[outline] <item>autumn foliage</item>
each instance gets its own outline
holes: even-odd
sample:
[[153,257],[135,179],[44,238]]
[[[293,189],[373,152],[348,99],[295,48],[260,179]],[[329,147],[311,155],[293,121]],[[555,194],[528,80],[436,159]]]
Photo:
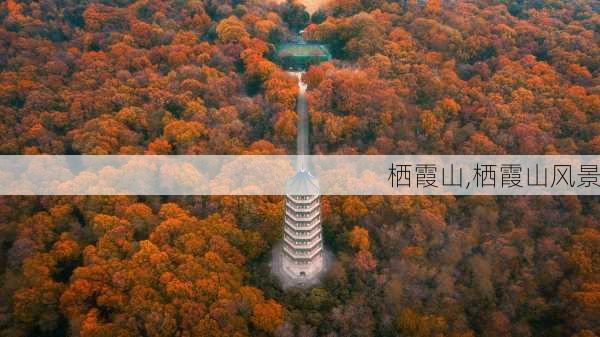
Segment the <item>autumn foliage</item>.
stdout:
[[[310,16],[301,1],[168,1],[129,0],[101,1],[10,0],[0,3],[0,154],[287,154],[296,150],[298,81],[278,66],[274,57],[276,45],[304,29],[304,37],[327,44],[335,60],[310,67],[302,77],[308,86],[311,154],[598,154],[600,150],[600,57],[598,5],[592,1],[496,1],[332,0]],[[283,201],[281,197],[15,196],[0,198],[0,336],[173,336],[388,337],[403,336],[460,337],[549,336],[595,337],[600,335],[600,204],[597,196],[504,196],[436,197],[330,196],[321,198],[324,243],[335,258],[319,287],[283,292],[269,272],[270,249],[282,236]]]

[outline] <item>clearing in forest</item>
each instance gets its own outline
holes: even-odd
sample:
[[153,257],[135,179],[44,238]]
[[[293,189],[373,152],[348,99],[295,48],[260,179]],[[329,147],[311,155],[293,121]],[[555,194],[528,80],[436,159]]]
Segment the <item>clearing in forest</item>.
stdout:
[[[307,11],[311,14],[313,13],[321,7],[322,7],[330,0],[301,0],[298,2],[300,2],[305,6]],[[285,1],[287,0],[274,0],[278,3],[280,3]]]

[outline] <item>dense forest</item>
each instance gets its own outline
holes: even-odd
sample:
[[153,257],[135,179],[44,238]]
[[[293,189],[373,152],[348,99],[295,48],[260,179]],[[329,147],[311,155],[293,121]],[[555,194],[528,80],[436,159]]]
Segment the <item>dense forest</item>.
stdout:
[[[600,154],[600,3],[594,0],[400,0],[333,0],[311,14],[297,1],[275,3],[257,0],[6,0],[0,4],[0,154],[293,154],[296,138],[296,81],[274,62],[275,46],[303,29],[306,37],[328,45],[335,60],[311,67],[303,77],[308,87],[312,153],[330,154]],[[283,292],[270,273],[268,262],[271,247],[281,239],[283,198],[279,196],[250,197],[48,196],[0,198],[0,336],[145,336],[414,337],[600,336],[600,198],[595,196],[359,197],[322,197],[324,243],[336,258],[320,286]]]

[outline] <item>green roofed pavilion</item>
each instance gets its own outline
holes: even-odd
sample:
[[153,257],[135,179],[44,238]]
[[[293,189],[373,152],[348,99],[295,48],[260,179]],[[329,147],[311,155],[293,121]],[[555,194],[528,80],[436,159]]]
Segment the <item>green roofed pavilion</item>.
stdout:
[[332,57],[327,47],[321,44],[313,42],[306,42],[303,41],[299,42],[293,42],[285,43],[279,46],[276,53],[278,61],[284,69],[301,70],[305,70],[312,64],[318,64],[318,63],[330,60]]

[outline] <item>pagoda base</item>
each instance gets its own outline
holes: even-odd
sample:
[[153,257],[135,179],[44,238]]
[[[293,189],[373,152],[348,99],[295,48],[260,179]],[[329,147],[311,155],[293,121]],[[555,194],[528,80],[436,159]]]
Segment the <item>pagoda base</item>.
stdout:
[[283,289],[296,287],[301,288],[309,288],[318,284],[326,273],[330,266],[333,258],[331,254],[323,247],[322,255],[316,259],[309,265],[295,265],[284,255],[282,243],[278,243],[272,250],[272,254],[271,269],[273,274],[278,278]]

